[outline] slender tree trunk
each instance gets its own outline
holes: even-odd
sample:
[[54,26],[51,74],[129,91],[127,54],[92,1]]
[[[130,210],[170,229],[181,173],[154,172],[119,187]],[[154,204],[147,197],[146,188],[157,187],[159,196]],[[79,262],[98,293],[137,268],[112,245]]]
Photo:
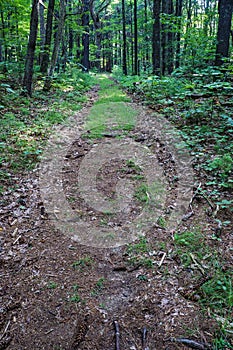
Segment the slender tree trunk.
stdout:
[[[166,72],[167,64],[167,34],[168,30],[167,17],[166,20],[163,21],[161,27],[161,67],[162,75],[164,76]],[[162,0],[162,14],[166,16],[168,12],[168,1],[166,0]]]
[[123,43],[122,60],[122,64],[123,74],[126,75],[127,75],[127,48],[126,31],[126,24],[125,7],[125,0],[122,0],[122,16],[123,34]]
[[152,56],[153,70],[153,74],[160,76],[161,72],[161,60],[160,56],[161,52],[160,47],[161,43],[160,38],[160,14],[161,0],[154,0],[153,5],[153,18],[154,22],[153,25],[153,32],[152,51]]
[[60,5],[59,18],[56,36],[55,39],[53,51],[51,59],[50,65],[47,76],[45,81],[44,88],[45,91],[49,91],[51,86],[51,83],[54,72],[56,65],[58,57],[60,45],[61,44],[64,26],[66,10],[65,9],[65,0],[60,0]]
[[89,0],[83,0],[82,2],[83,6],[82,15],[82,23],[83,31],[84,31],[82,36],[83,54],[82,60],[83,70],[87,72],[87,70],[88,72],[90,67],[89,54],[89,48],[90,44],[89,33]]
[[44,7],[40,2],[39,4],[39,12],[40,28],[40,42],[41,40],[40,45],[42,49],[43,49],[43,48],[45,41],[45,29],[44,12]]
[[182,0],[176,0],[176,11],[177,25],[176,42],[176,54],[175,67],[178,68],[179,68],[180,64],[181,46],[181,38],[182,20]]
[[[6,31],[4,17],[3,9],[1,7],[0,13],[1,11],[1,23],[2,31],[3,47],[4,57],[3,59],[6,63],[8,54],[6,39],[6,35],[5,33]],[[6,65],[5,67],[4,71],[6,69]]]
[[47,17],[46,26],[46,33],[45,38],[44,51],[42,55],[41,62],[40,70],[42,73],[46,73],[48,71],[49,59],[51,43],[52,33],[52,29],[54,10],[55,0],[49,0],[48,7]]
[[134,42],[133,35],[134,37],[133,24],[133,7],[132,0],[130,0],[130,45],[131,43],[130,48],[130,54],[131,64],[131,68],[132,74],[134,71]]
[[[174,36],[172,28],[173,30],[173,25],[170,21],[168,28],[167,39],[167,68],[168,74],[171,74],[173,72],[174,66]],[[169,16],[172,16],[174,13],[173,0],[169,0],[168,3],[168,12]]]
[[219,0],[219,19],[218,26],[217,41],[216,54],[215,65],[219,66],[223,64],[224,62],[224,58],[227,58],[229,54],[229,46],[230,34],[232,17],[233,7],[233,0]]
[[98,71],[101,71],[101,44],[102,38],[101,27],[101,23],[99,13],[95,13],[94,8],[94,1],[91,1],[90,4],[90,11],[92,19],[94,24],[95,31],[96,47],[97,45],[96,56],[96,63],[95,65]]
[[[73,22],[72,20],[68,25],[68,55],[71,59],[73,57],[74,41],[74,34],[72,26]],[[67,1],[69,12],[72,13],[72,1],[70,0]]]
[[44,49],[45,39],[45,29],[44,12],[44,4],[43,6],[40,2],[39,4],[39,15],[40,33],[40,51],[39,62],[41,62],[42,57]]
[[148,12],[147,8],[148,8],[147,4],[147,0],[144,0],[144,23],[145,37],[146,41],[145,46],[145,69],[146,67],[147,66],[150,59],[149,56],[149,48],[148,44],[149,40],[148,29],[148,17],[147,10]]
[[27,51],[24,76],[23,82],[23,86],[25,90],[25,91],[30,97],[32,94],[32,89],[33,69],[35,52],[37,35],[38,27],[38,0],[33,0],[32,7],[30,25],[30,31],[28,44]]
[[137,13],[137,0],[134,0],[134,74],[137,75],[139,74],[138,63],[138,30]]

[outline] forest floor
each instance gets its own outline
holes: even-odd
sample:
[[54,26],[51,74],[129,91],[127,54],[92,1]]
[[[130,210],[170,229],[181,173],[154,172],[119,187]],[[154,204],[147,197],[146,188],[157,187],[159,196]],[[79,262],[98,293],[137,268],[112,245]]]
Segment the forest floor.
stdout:
[[[119,324],[119,349],[170,350],[193,348],[200,349],[219,349],[213,345],[223,323],[228,332],[224,349],[233,349],[232,322],[227,316],[215,314],[206,305],[205,288],[211,288],[212,272],[218,263],[224,271],[232,268],[233,230],[228,226],[221,229],[217,223],[231,220],[230,213],[216,209],[205,195],[198,192],[199,185],[202,181],[198,173],[188,174],[190,164],[179,163],[173,147],[164,137],[163,130],[156,129],[161,120],[158,113],[118,91],[115,83],[104,78],[101,85],[93,87],[87,94],[88,98],[83,108],[74,114],[68,129],[74,138],[71,142],[64,126],[58,132],[67,137],[56,144],[70,143],[61,154],[49,144],[51,163],[60,170],[49,168],[41,174],[41,162],[34,170],[17,174],[10,180],[18,185],[16,189],[2,193],[0,236],[1,240],[0,253],[0,298],[0,349],[18,350],[23,349],[70,350],[74,349],[109,350],[118,349],[116,328]],[[134,238],[121,232],[122,227],[131,232],[129,228],[144,209],[151,205],[148,216],[156,210],[156,216],[150,224],[144,237],[140,225]],[[77,186],[80,168],[84,169],[82,182],[89,181],[88,164],[93,160],[96,174],[94,191],[102,193],[100,200],[95,192],[91,198]],[[138,165],[137,160],[143,149],[150,150],[148,168],[155,162],[158,173],[147,173],[157,185],[156,191],[145,185],[144,160]],[[120,195],[116,202],[123,210],[114,210],[103,203],[102,197],[113,203],[118,190]],[[51,192],[58,189],[56,181],[63,191],[61,204],[57,193],[52,197],[48,194],[46,203],[46,191]],[[94,163],[101,151],[112,155],[104,162]],[[123,160],[111,153],[115,146],[126,155]],[[56,150],[63,161],[55,165],[53,157]],[[71,217],[66,218],[60,212],[68,209],[72,211]],[[169,220],[177,207],[180,212],[177,218]],[[182,176],[186,184],[187,192],[180,184]],[[161,203],[151,203],[154,195]],[[90,205],[96,201],[101,207]],[[125,142],[126,148],[120,148]],[[213,297],[214,304],[218,298]],[[70,230],[66,231],[67,224]]]

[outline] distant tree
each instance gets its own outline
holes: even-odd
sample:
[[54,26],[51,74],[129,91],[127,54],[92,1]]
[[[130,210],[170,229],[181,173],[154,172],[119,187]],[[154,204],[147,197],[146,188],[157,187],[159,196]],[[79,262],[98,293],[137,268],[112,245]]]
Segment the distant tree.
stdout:
[[122,0],[122,14],[123,36],[123,43],[122,60],[122,64],[123,74],[126,75],[127,75],[127,46],[126,29],[126,23],[125,6],[125,0]]
[[218,27],[217,38],[216,55],[215,64],[218,66],[222,65],[224,61],[224,58],[227,58],[229,54],[229,44],[231,28],[232,15],[233,11],[233,0],[219,0],[218,5],[219,18]]
[[62,42],[62,37],[64,28],[65,18],[66,13],[65,0],[60,0],[60,6],[58,23],[53,50],[51,59],[49,67],[44,86],[44,90],[47,91],[51,88],[51,83],[55,68],[57,63],[59,50],[61,42]]
[[177,24],[176,41],[176,52],[175,67],[178,68],[179,68],[180,64],[181,44],[181,39],[182,21],[181,17],[182,15],[182,8],[183,0],[176,0],[176,18]]
[[174,24],[174,17],[172,17],[174,13],[173,2],[173,0],[162,0],[162,16],[161,37],[161,52],[162,50],[161,56],[162,60],[161,65],[162,71],[162,75],[165,75],[166,73],[171,74],[173,70],[174,48],[173,49],[174,42],[173,44],[174,34],[173,26]]
[[160,46],[161,48],[160,31],[160,18],[161,4],[161,0],[153,0],[153,31],[152,50],[152,55],[153,73],[160,76],[161,72],[161,61],[160,54],[161,56],[161,51]]
[[134,71],[133,71],[135,75],[137,75],[139,74],[138,63],[138,29],[137,12],[137,0],[134,0]]
[[54,12],[55,0],[49,0],[48,7],[47,15],[46,28],[45,37],[44,50],[42,54],[40,69],[41,72],[43,73],[47,73],[49,62],[50,51],[52,35],[52,29]]
[[31,15],[30,26],[30,31],[27,49],[25,68],[23,82],[23,86],[25,90],[25,91],[30,97],[32,94],[32,89],[33,69],[35,52],[37,36],[38,26],[38,0],[33,0],[32,5]]
[[44,49],[45,39],[45,28],[44,13],[45,7],[44,3],[39,2],[39,16],[40,32],[40,58],[42,53]]
[[89,0],[82,0],[82,30],[83,28],[82,41],[83,51],[82,60],[82,64],[84,68],[85,71],[88,71],[90,67],[90,62],[89,58],[90,50],[90,41],[89,32],[90,26],[89,28],[90,14],[90,5]]

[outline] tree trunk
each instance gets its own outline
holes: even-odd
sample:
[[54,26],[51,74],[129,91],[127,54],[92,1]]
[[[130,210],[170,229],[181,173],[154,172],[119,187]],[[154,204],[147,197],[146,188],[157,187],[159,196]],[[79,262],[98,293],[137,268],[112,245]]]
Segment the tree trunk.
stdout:
[[39,15],[40,33],[40,53],[39,62],[41,62],[42,57],[44,48],[45,40],[45,29],[44,12],[44,5],[42,5],[39,1]]
[[145,38],[146,42],[145,43],[145,56],[144,69],[146,69],[150,59],[149,56],[149,48],[148,44],[150,40],[148,39],[150,39],[148,31],[148,16],[147,11],[148,6],[147,5],[147,0],[144,0],[144,22]]
[[28,44],[27,51],[24,76],[23,82],[23,86],[25,90],[25,91],[30,97],[32,94],[32,86],[33,72],[33,68],[35,52],[37,35],[38,25],[38,0],[33,0],[32,7],[30,25],[30,31]]
[[47,75],[46,78],[44,86],[44,91],[49,91],[51,86],[51,83],[54,72],[56,65],[58,57],[60,45],[62,40],[62,36],[64,27],[65,17],[66,12],[65,5],[65,0],[60,0],[60,5],[59,18],[56,36],[55,39],[53,51],[50,64],[49,70]]
[[126,31],[126,24],[125,7],[125,0],[122,0],[122,15],[123,33],[123,45],[122,60],[122,64],[123,74],[126,75],[127,75],[127,48]]
[[98,71],[102,70],[101,69],[101,44],[102,38],[101,27],[101,23],[99,13],[95,13],[94,8],[94,3],[92,0],[90,3],[90,11],[92,19],[94,24],[97,50],[96,51],[96,63],[95,65]]
[[160,76],[161,72],[161,60],[160,56],[161,52],[160,45],[161,45],[160,36],[160,14],[161,0],[154,0],[153,5],[153,21],[154,19],[153,28],[153,32],[152,51],[152,56],[153,70],[153,74]]
[[[7,57],[8,53],[6,40],[5,29],[6,31],[5,25],[3,9],[1,7],[0,11],[1,15],[1,21],[2,33],[3,49],[2,51],[4,52],[3,59],[6,63],[7,60]],[[6,65],[4,69],[5,71],[6,69]]]
[[[68,55],[71,59],[73,57],[74,41],[74,32],[72,26],[73,25],[73,21],[71,21],[68,26]],[[70,0],[67,1],[69,12],[72,13],[72,1]]]
[[49,61],[50,50],[51,44],[52,33],[52,29],[54,10],[55,0],[49,0],[48,7],[47,17],[46,28],[45,42],[44,47],[44,51],[42,55],[41,62],[40,70],[42,73],[46,73],[48,69]]
[[82,0],[83,7],[82,12],[82,22],[83,32],[84,30],[82,37],[83,53],[82,60],[83,70],[87,72],[88,72],[90,67],[89,54],[90,39],[89,38],[89,0]]
[[[171,74],[173,72],[174,66],[174,46],[173,48],[174,43],[173,24],[169,21],[167,37],[167,70],[168,74]],[[168,3],[168,13],[170,17],[174,14],[173,0],[169,0]]]
[[138,31],[137,14],[137,0],[134,0],[134,74],[137,75],[139,74],[138,63]]
[[176,0],[176,13],[177,25],[176,42],[176,54],[175,67],[178,68],[179,68],[180,64],[181,44],[181,38],[182,20],[182,0]]
[[217,39],[216,54],[215,65],[219,66],[223,64],[224,62],[224,58],[227,58],[229,54],[229,43],[231,26],[233,7],[233,0],[219,0],[219,19],[218,26]]
[[[166,19],[162,21],[161,30],[161,69],[163,77],[165,75],[167,60],[167,38],[168,26],[166,22],[167,22],[167,18],[164,18]],[[168,12],[168,4],[167,0],[162,0],[162,14],[166,15]]]

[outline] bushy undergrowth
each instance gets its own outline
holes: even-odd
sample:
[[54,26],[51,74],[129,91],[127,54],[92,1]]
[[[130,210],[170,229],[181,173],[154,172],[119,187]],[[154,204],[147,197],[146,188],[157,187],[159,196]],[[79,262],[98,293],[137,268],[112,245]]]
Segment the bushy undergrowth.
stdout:
[[232,103],[233,91],[232,83],[233,75],[233,70],[231,66],[221,68],[221,70],[215,67],[208,67],[202,70],[198,69],[191,74],[185,68],[177,70],[170,76],[166,77],[150,76],[146,75],[140,76],[124,76],[116,69],[114,75],[119,82],[134,96],[142,100],[144,104],[151,106],[156,111],[163,115],[179,129],[194,158],[194,165],[196,169],[206,173],[208,177],[207,186],[213,186],[208,189],[209,193],[217,194],[216,199],[219,195],[218,191],[222,189],[230,191],[233,187],[233,101]]
[[9,177],[9,174],[28,169],[32,169],[39,159],[42,152],[43,145],[50,133],[53,125],[62,123],[70,116],[81,108],[83,102],[86,100],[85,93],[91,85],[93,81],[91,75],[82,73],[79,69],[69,69],[65,74],[57,74],[54,78],[51,91],[48,93],[42,92],[43,80],[39,80],[35,87],[34,93],[32,99],[21,95],[21,90],[20,86],[16,84],[16,78],[8,73],[1,73],[1,80],[0,89],[1,93],[0,102],[0,148],[1,152],[0,161],[1,172],[0,176],[3,181]]

